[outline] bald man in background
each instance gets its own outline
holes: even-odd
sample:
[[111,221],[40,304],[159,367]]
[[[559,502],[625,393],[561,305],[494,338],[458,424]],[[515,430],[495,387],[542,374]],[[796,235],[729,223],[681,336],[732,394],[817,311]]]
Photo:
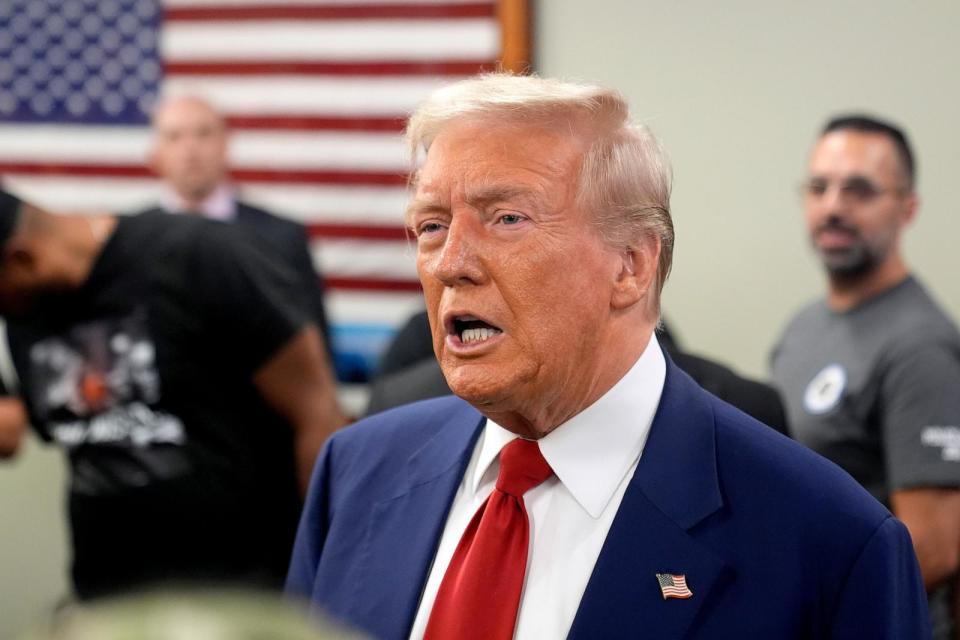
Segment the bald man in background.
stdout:
[[223,222],[235,223],[265,241],[267,252],[294,270],[302,284],[304,300],[308,302],[314,321],[327,342],[329,335],[323,300],[323,283],[313,264],[304,227],[294,221],[277,216],[239,200],[237,191],[228,178],[228,156],[229,133],[226,121],[208,102],[197,96],[179,96],[158,104],[153,117],[154,138],[149,160],[152,169],[163,179],[165,187],[159,207],[150,208],[174,213],[192,213]]

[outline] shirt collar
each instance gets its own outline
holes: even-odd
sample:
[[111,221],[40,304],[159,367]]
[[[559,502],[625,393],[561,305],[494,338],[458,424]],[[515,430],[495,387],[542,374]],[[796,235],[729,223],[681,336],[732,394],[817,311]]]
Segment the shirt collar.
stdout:
[[[665,360],[655,336],[651,334],[651,339],[641,356],[622,378],[598,400],[539,441],[540,450],[558,478],[582,508],[593,518],[598,518],[606,508],[621,482],[642,453],[663,389],[666,372]],[[485,426],[478,461],[472,480],[473,492],[477,491],[498,457],[500,449],[518,436],[488,419]]]
[[197,212],[207,218],[228,222],[235,219],[237,211],[235,193],[232,187],[224,181],[197,207],[189,207],[181,196],[170,188],[166,188],[161,196],[161,206],[170,213]]

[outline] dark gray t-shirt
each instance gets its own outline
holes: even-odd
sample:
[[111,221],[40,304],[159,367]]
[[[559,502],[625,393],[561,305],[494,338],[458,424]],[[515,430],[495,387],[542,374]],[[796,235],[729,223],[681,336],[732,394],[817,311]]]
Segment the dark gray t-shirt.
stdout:
[[881,501],[888,504],[891,491],[914,487],[960,487],[960,332],[913,277],[845,313],[832,312],[822,300],[805,307],[789,324],[772,355],[772,377],[784,397],[793,437],[840,465]]
[[[833,312],[822,299],[804,308],[789,324],[771,356],[773,382],[783,394],[792,436],[845,469],[880,501],[888,505],[893,490],[918,487],[960,487],[960,332],[919,283],[912,277],[846,313]],[[930,594],[930,611],[936,640],[953,638],[950,604],[953,599],[949,585]]]

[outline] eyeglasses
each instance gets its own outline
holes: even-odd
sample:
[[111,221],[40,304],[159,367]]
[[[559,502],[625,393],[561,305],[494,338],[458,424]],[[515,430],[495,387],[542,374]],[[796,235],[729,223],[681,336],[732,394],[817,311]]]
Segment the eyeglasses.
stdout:
[[[837,186],[841,198],[852,202],[863,203],[871,201],[880,196],[888,193],[903,194],[906,190],[902,188],[884,188],[863,177],[855,176],[840,182]],[[812,199],[818,199],[823,197],[835,183],[822,178],[812,178],[801,185],[800,190],[803,196]]]

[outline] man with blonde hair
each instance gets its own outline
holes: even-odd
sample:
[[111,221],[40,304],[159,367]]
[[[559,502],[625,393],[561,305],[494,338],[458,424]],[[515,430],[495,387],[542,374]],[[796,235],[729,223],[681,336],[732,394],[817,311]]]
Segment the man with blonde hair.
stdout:
[[335,435],[320,454],[296,544],[286,587],[321,610],[381,638],[743,637],[770,638],[922,638],[929,632],[918,569],[905,528],[839,469],[708,394],[664,357],[654,335],[661,290],[670,268],[673,242],[668,162],[650,131],[631,122],[625,101],[610,89],[538,78],[490,75],[464,81],[435,92],[412,116],[407,133],[412,151],[426,155],[415,175],[406,221],[416,237],[418,263],[438,360],[455,397],[429,400],[373,416]]

